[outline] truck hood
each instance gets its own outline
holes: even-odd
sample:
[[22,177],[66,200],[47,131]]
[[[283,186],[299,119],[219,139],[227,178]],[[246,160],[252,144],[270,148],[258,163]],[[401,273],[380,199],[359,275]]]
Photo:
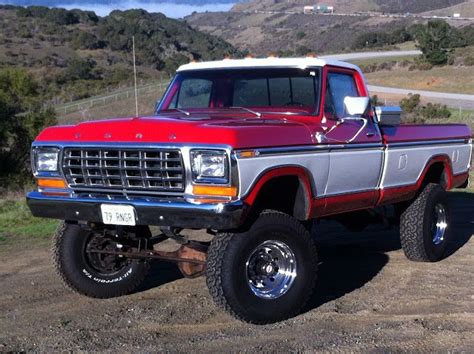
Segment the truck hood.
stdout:
[[228,145],[234,148],[254,148],[259,147],[301,145],[312,143],[310,130],[304,123],[287,120],[279,117],[264,118],[248,117],[238,118],[218,117],[214,116],[182,117],[157,116],[151,117],[106,120],[86,122],[71,126],[56,126],[45,129],[37,138],[36,142],[75,143],[153,143],[176,144],[219,144]]

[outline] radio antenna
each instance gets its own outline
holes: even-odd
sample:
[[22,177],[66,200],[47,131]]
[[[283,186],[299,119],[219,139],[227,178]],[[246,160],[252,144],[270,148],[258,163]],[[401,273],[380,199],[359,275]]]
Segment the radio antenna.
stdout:
[[137,117],[139,116],[138,107],[138,98],[137,79],[136,61],[135,44],[135,38],[136,37],[132,36],[132,43],[133,57],[133,61],[134,79],[134,83],[135,99],[135,103],[136,113],[135,117]]

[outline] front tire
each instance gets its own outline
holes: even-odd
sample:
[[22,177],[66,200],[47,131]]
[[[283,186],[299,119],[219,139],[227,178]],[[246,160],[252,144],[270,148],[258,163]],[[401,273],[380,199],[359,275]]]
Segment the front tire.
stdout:
[[435,262],[441,260],[445,252],[449,238],[450,230],[450,211],[445,190],[439,184],[428,184],[419,195],[408,207],[402,214],[400,220],[400,235],[402,248],[407,258],[413,261],[426,262]]
[[148,272],[149,266],[145,261],[128,259],[117,256],[104,256],[88,253],[87,250],[90,245],[100,249],[113,250],[118,250],[123,246],[118,244],[111,238],[102,237],[98,232],[87,230],[76,224],[69,224],[63,221],[58,227],[53,239],[52,253],[56,271],[63,282],[67,287],[83,295],[95,298],[109,298],[121,296],[131,293],[142,283]]
[[278,212],[263,212],[249,230],[241,233],[229,233],[217,235],[211,243],[208,253],[206,276],[208,288],[216,304],[238,319],[257,324],[271,323],[287,319],[298,314],[310,298],[316,282],[318,261],[315,243],[303,225],[291,216]]

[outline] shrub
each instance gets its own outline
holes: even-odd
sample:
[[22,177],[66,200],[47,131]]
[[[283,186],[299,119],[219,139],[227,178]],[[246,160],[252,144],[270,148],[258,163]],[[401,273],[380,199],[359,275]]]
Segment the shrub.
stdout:
[[383,102],[380,101],[378,96],[377,95],[373,95],[372,97],[371,95],[370,101],[372,106],[383,106]]
[[297,40],[301,40],[302,39],[307,35],[303,32],[301,31],[297,33],[296,36]]
[[303,45],[304,46],[298,46],[295,51],[298,56],[304,56],[311,52],[311,50],[307,47]]
[[358,36],[354,41],[352,45],[353,49],[367,48],[380,47],[402,43],[413,40],[413,36],[410,31],[404,28],[396,30],[392,32],[373,32],[363,33]]
[[414,95],[410,94],[405,98],[400,101],[400,106],[405,113],[414,113],[418,108],[420,103],[421,97],[418,93]]
[[77,80],[87,80],[93,78],[92,71],[95,66],[95,61],[89,59],[73,58],[68,64],[66,71],[66,81]]
[[106,45],[105,44],[104,42],[99,40],[95,35],[89,32],[83,31],[78,31],[74,36],[71,41],[71,45],[73,49],[97,49],[102,48]]
[[0,187],[7,187],[13,184],[24,184],[31,180],[29,169],[29,157],[30,145],[38,133],[46,126],[57,123],[53,108],[44,108],[43,98],[40,92],[38,83],[26,71],[15,69],[0,69],[0,167]]
[[431,70],[433,67],[434,66],[423,58],[417,58],[409,68],[409,71],[417,70],[428,71],[426,70]]
[[434,119],[450,118],[451,113],[446,105],[428,103],[424,106],[420,106],[421,97],[417,94],[414,95],[410,94],[409,96],[401,100],[400,105],[404,112],[403,117],[403,122],[408,123],[423,123],[427,120]]
[[469,66],[474,66],[474,58],[473,56],[469,56],[465,58],[464,59],[464,65]]
[[58,25],[70,25],[74,24],[79,23],[79,17],[74,13],[61,8],[51,8],[47,13],[45,17],[46,20]]
[[430,119],[438,118],[439,119],[444,118],[448,118],[451,116],[451,112],[449,110],[446,105],[427,103],[427,105],[423,107],[422,107],[420,112],[423,118]]

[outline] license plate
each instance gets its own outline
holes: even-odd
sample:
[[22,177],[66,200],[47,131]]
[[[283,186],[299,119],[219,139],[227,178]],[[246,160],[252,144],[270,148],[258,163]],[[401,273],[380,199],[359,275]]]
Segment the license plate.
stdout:
[[104,224],[117,225],[134,226],[136,225],[135,214],[135,210],[133,206],[125,205],[121,205],[101,204],[102,220]]

